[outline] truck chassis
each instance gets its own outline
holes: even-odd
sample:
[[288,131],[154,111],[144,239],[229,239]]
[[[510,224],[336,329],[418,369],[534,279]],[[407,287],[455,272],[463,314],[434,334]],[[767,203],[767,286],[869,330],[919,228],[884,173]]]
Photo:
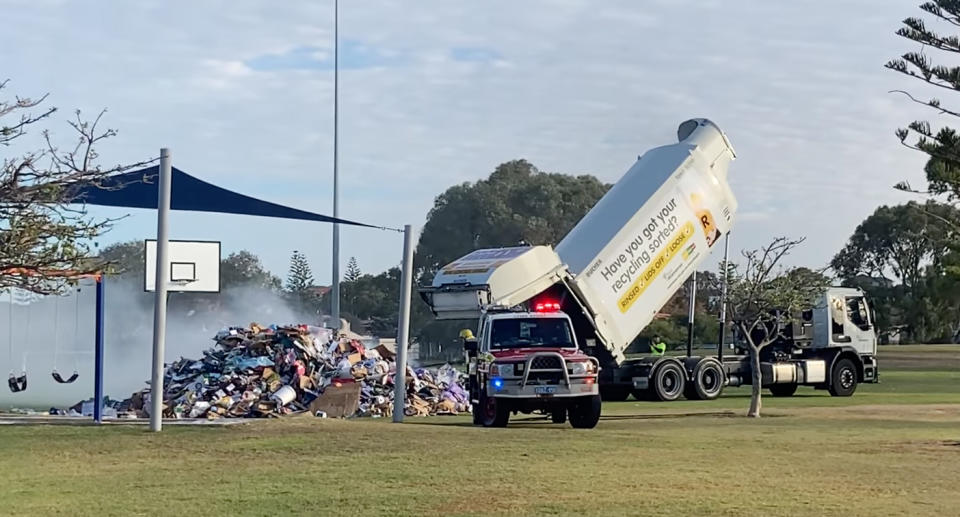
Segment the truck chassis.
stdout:
[[[711,400],[719,397],[725,386],[751,385],[753,380],[751,360],[747,354],[718,357],[680,356],[654,357],[627,360],[618,367],[602,369],[600,375],[600,392],[605,401],[623,401],[631,394],[638,400],[673,401],[684,397],[690,400]],[[829,391],[832,396],[852,396],[859,383],[874,383],[879,381],[878,365],[875,356],[858,354],[852,347],[832,347],[806,351],[788,359],[776,361],[765,361],[761,354],[762,387],[769,389],[773,396],[792,396],[799,386],[811,386]]]

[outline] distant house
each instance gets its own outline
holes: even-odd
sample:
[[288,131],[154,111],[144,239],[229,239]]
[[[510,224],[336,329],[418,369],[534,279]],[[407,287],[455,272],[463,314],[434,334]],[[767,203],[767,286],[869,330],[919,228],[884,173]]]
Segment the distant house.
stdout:
[[331,286],[312,286],[307,289],[308,293],[309,292],[313,295],[319,298],[324,296],[331,291]]

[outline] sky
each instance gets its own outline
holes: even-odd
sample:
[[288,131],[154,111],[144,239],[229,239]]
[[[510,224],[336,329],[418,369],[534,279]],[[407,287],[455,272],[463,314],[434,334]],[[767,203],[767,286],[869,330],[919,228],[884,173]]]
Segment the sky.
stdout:
[[[738,154],[729,175],[740,206],[730,249],[755,248],[780,235],[808,238],[790,261],[821,267],[841,248],[858,223],[878,206],[911,199],[891,187],[903,178],[922,185],[923,156],[899,145],[894,130],[929,113],[888,91],[901,88],[924,94],[919,85],[883,67],[885,62],[917,47],[893,34],[904,17],[918,15],[919,0],[770,2],[762,0],[593,0],[458,1],[340,0],[340,217],[380,226],[422,225],[435,197],[451,185],[485,178],[499,163],[523,157],[545,171],[595,175],[613,183],[649,148],[675,142],[677,125],[692,117],[709,117],[725,131]],[[159,155],[159,147],[170,147],[177,168],[224,187],[315,212],[332,214],[333,86],[333,1],[286,2],[157,0],[81,2],[62,0],[0,0],[5,29],[0,32],[0,78],[10,78],[9,93],[34,97],[49,92],[49,103],[62,109],[50,127],[62,142],[73,139],[64,121],[76,108],[91,116],[108,107],[105,123],[120,133],[99,149],[104,164],[133,162]],[[222,241],[224,255],[243,248],[258,254],[272,271],[284,277],[292,250],[306,253],[319,284],[330,283],[331,229],[328,225],[215,214],[175,213],[171,219],[170,238]],[[401,262],[402,236],[396,233],[342,226],[341,272],[352,255],[364,272],[377,273]],[[90,210],[94,216],[124,217],[99,244],[156,236],[155,212],[101,208]]]

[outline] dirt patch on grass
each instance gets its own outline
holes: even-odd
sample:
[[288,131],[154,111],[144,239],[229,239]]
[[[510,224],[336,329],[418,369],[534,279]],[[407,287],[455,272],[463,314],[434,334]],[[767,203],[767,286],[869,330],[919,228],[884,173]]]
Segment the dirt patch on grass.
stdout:
[[903,345],[899,346],[889,346],[879,347],[878,358],[881,370],[960,370],[960,347],[953,345]]
[[960,404],[899,405],[891,404],[889,405],[871,405],[836,407],[820,407],[791,409],[790,414],[797,416],[815,416],[823,418],[855,419],[898,420],[923,421],[928,422],[955,422],[960,423]]

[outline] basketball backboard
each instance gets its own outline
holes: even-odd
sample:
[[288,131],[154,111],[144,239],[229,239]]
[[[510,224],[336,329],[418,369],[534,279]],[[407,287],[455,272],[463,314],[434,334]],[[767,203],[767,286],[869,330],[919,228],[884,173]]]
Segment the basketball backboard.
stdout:
[[[169,292],[201,292],[212,293],[220,291],[220,260],[221,244],[217,241],[203,241],[169,240],[168,255],[169,268],[168,272],[169,280],[167,288]],[[157,244],[156,240],[145,240],[145,291],[155,291],[156,283],[156,256]]]

